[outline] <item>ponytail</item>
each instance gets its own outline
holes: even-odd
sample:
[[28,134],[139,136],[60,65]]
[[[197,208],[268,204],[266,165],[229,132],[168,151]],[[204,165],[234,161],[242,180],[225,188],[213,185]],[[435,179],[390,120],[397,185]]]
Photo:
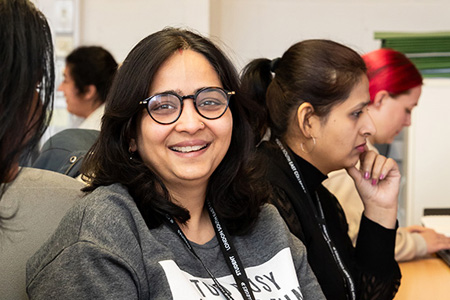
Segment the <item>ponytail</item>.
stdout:
[[259,143],[266,133],[267,129],[271,127],[269,113],[266,102],[266,94],[268,87],[272,81],[271,65],[271,61],[267,59],[261,58],[252,61],[243,69],[241,77],[241,90],[246,101],[245,109],[247,116],[255,137],[255,145]]

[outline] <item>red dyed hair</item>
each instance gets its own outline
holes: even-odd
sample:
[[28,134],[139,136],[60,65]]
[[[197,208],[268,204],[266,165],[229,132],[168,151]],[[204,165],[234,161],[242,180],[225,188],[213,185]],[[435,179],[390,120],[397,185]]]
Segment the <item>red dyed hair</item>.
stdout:
[[381,90],[385,90],[390,94],[395,97],[395,96],[406,92],[410,89],[417,86],[422,85],[423,79],[420,73],[413,63],[402,53],[391,49],[383,48],[368,53],[362,56],[367,66],[367,73],[369,80],[370,101],[373,102],[376,94]]

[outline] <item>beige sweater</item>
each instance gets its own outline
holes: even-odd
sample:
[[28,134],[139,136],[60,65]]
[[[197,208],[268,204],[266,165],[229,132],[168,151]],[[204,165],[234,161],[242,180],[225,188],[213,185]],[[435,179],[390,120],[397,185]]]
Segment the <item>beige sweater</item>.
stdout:
[[[349,227],[348,234],[355,245],[358,234],[361,217],[364,207],[352,179],[344,169],[328,173],[329,178],[324,181],[323,184],[339,201],[345,213]],[[427,246],[425,241],[421,235],[417,233],[410,233],[404,228],[400,227],[397,231],[395,253],[395,257],[397,261],[404,261],[409,260],[426,255],[427,251]],[[378,151],[373,145],[368,144],[370,150]]]

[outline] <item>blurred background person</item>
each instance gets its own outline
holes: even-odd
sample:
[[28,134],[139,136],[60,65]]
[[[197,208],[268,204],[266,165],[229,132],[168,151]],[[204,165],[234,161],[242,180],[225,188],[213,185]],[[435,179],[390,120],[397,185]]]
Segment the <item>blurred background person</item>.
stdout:
[[101,125],[101,121],[105,108],[105,100],[117,69],[118,65],[111,54],[103,48],[98,46],[81,46],[72,51],[67,57],[63,80],[58,89],[63,92],[66,99],[67,109],[70,113],[80,118],[81,122],[77,128],[71,128],[63,130],[52,136],[44,143],[33,163],[33,167],[58,172],[73,177],[79,177],[83,158],[98,136]]
[[[411,112],[417,106],[422,90],[422,76],[412,62],[403,53],[390,49],[382,48],[363,55],[368,71],[370,98],[369,111],[376,128],[376,133],[369,137],[367,146],[371,150],[376,151],[375,144],[391,144],[403,128],[411,125]],[[397,232],[396,240],[395,255],[397,261],[403,261],[413,259],[443,249],[450,248],[450,239],[441,234],[437,234],[434,230],[420,226],[410,226],[408,227],[400,227]],[[339,200],[345,212],[349,225],[349,234],[354,244],[358,236],[361,215],[363,211],[363,204],[352,180],[345,170],[340,170],[329,174],[324,184]]]
[[104,110],[106,97],[117,69],[118,65],[114,58],[108,51],[101,47],[97,46],[81,46],[72,51],[66,58],[66,64],[63,75],[64,79],[57,90],[63,92],[66,99],[67,107],[68,112],[83,119],[78,128],[100,130],[100,125]]

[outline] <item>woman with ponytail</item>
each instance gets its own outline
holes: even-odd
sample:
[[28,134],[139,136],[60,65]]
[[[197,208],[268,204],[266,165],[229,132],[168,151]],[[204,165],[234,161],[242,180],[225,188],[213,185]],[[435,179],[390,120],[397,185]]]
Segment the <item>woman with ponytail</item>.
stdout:
[[[292,45],[279,60],[257,59],[247,64],[242,76],[242,88],[246,93],[249,118],[258,141],[270,128],[270,140],[259,144],[258,149],[262,161],[259,165],[266,168],[266,176],[272,187],[272,203],[276,206],[293,233],[302,240],[308,251],[308,260],[327,299],[393,299],[400,282],[400,271],[394,257],[398,192],[400,175],[396,162],[367,149],[367,139],[375,134],[375,126],[367,110],[370,96],[365,64],[360,55],[346,46],[327,40],[308,40]],[[348,228],[345,215],[338,201],[322,184],[329,172],[344,168],[350,174],[363,200],[364,205],[359,240],[354,248],[347,232]],[[354,167],[361,160],[360,168]]]

